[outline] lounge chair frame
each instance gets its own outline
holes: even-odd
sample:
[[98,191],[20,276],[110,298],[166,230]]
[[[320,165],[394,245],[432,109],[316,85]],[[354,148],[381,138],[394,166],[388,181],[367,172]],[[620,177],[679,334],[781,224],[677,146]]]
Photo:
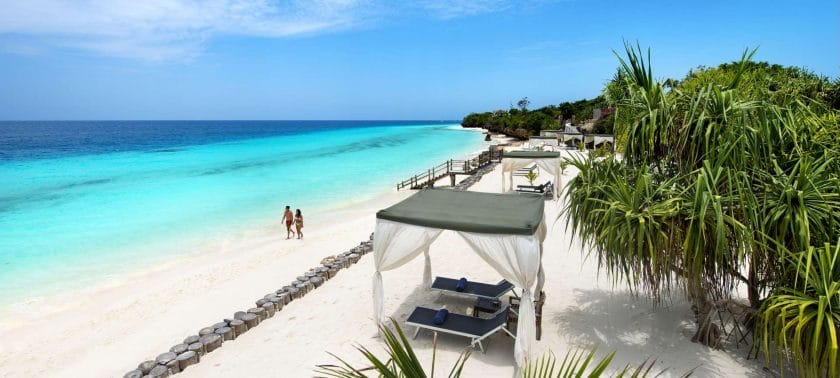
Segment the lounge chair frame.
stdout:
[[[503,320],[499,325],[480,335],[462,332],[445,328],[445,323],[439,326],[413,322],[407,319],[405,323],[416,328],[412,339],[416,339],[421,330],[426,329],[431,331],[436,334],[439,332],[469,338],[470,340],[470,347],[474,348],[477,346],[482,353],[485,353],[485,349],[482,343],[483,340],[501,330],[514,339],[517,337],[507,329],[507,315],[505,315]],[[451,313],[447,316],[454,317],[463,317],[475,321],[493,321],[503,313],[510,311],[510,307],[506,305],[486,319]],[[418,307],[414,310],[422,309],[430,311],[435,311],[433,310],[421,307]]]
[[529,165],[529,166],[517,169],[517,170],[512,173],[513,176],[523,177],[528,175],[530,172],[534,172],[535,170],[538,175],[540,173],[539,168],[539,166],[535,163],[533,163]]
[[544,184],[532,186],[533,185],[517,185],[516,191],[519,193],[540,194],[547,195],[553,195],[553,189],[554,191],[553,183],[550,181]]
[[[504,279],[498,282],[495,286],[502,285],[506,283],[510,285],[508,289],[500,292],[498,296],[487,296],[469,292],[465,292],[438,287],[435,285],[440,281],[457,281],[457,280],[445,277],[437,276],[432,284],[431,290],[439,292],[441,295],[445,293],[451,295],[464,297],[473,299],[478,298],[492,299],[497,300],[507,293],[513,290],[515,286]],[[493,286],[493,284],[489,284],[473,282],[473,284],[480,284]]]

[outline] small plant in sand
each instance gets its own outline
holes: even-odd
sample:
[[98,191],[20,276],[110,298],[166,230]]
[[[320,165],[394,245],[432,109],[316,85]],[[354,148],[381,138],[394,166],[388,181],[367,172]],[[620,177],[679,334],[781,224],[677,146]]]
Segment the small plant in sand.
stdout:
[[[383,360],[373,354],[370,350],[363,346],[356,346],[357,350],[370,362],[370,366],[362,367],[355,367],[339,357],[329,353],[339,361],[341,365],[326,364],[317,366],[316,372],[319,377],[358,378],[365,378],[370,374],[376,377],[434,377],[437,339],[436,334],[433,343],[431,367],[427,371],[416,355],[411,345],[396,321],[391,319],[394,330],[384,325],[379,325],[380,333],[386,345],[387,358]],[[467,348],[460,356],[448,374],[449,378],[460,378],[465,362],[469,358],[471,350]]]
[[533,186],[535,181],[538,177],[538,173],[536,171],[532,170],[525,175],[525,178],[530,182],[531,186]]

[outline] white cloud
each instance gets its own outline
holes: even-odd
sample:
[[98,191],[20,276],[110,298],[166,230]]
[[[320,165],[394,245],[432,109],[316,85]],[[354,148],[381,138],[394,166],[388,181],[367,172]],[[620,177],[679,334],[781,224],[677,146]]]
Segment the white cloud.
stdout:
[[[0,0],[0,51],[48,51],[51,47],[77,49],[107,56],[153,61],[188,60],[202,53],[206,41],[215,37],[232,35],[271,38],[278,38],[338,31],[368,25],[379,17],[396,12],[415,12],[419,10],[440,19],[448,19],[500,11],[514,7],[513,0],[420,0],[416,3],[393,3],[386,0]],[[32,46],[27,48],[24,42],[28,40]]]
[[339,30],[352,27],[363,20],[365,2],[352,0],[300,0],[280,1],[258,0],[84,0],[12,0],[0,2],[0,35],[27,36],[36,38],[39,43],[91,51],[105,55],[155,61],[190,58],[200,53],[206,40],[218,35],[237,35],[275,38]]
[[437,17],[444,19],[451,19],[460,17],[477,15],[502,11],[518,6],[527,5],[527,2],[508,0],[473,0],[469,1],[449,0],[418,0],[419,5],[429,11]]

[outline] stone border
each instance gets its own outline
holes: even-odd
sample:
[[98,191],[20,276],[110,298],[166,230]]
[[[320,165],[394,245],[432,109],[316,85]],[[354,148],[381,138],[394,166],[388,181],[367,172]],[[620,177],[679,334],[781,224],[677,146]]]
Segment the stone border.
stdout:
[[142,362],[135,369],[124,374],[124,378],[147,378],[157,377],[164,378],[182,371],[192,365],[199,363],[203,356],[219,348],[226,342],[234,339],[273,316],[291,301],[302,297],[335,276],[342,269],[347,268],[359,261],[362,256],[372,251],[373,233],[368,240],[361,242],[359,246],[340,254],[324,258],[319,266],[309,270],[288,285],[266,295],[255,302],[256,307],[234,313],[232,318],[226,319],[199,330],[197,334],[186,337],[183,342],[173,346],[166,352],[159,354],[155,359]]
[[470,187],[477,182],[486,174],[492,171],[498,163],[496,162],[492,162],[478,169],[471,175],[456,185],[453,189],[459,191],[466,191]]

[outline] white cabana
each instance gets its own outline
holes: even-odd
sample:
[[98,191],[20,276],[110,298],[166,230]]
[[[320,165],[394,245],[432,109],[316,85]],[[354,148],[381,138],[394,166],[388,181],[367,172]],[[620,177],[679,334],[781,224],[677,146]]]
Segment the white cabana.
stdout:
[[583,134],[579,133],[564,133],[563,136],[563,142],[566,142],[576,140],[582,141],[585,139],[584,138]]
[[423,281],[424,287],[430,287],[432,277],[429,247],[444,230],[451,230],[463,237],[471,248],[502,277],[521,289],[522,293],[518,315],[514,356],[517,364],[520,368],[531,355],[532,346],[536,338],[536,323],[533,292],[540,293],[544,284],[544,273],[542,267],[542,245],[546,235],[546,227],[544,217],[544,200],[537,196],[466,192],[441,189],[427,189],[419,192],[397,204],[378,212],[373,247],[376,270],[373,277],[374,318],[379,324],[383,323],[384,291],[381,272],[394,269],[407,263],[422,254],[426,257]]
[[539,151],[504,151],[502,158],[502,190],[505,190],[505,176],[508,176],[509,186],[507,190],[513,190],[513,173],[519,169],[528,166],[532,163],[536,163],[540,167],[554,176],[554,185],[553,198],[556,200],[562,184],[561,179],[562,172],[561,161],[561,152]]
[[555,136],[531,136],[528,143],[531,148],[542,146],[553,146],[555,147],[559,145],[558,138]]
[[613,135],[603,134],[595,134],[592,142],[594,147],[604,143],[609,143],[614,146],[615,144],[615,138]]

